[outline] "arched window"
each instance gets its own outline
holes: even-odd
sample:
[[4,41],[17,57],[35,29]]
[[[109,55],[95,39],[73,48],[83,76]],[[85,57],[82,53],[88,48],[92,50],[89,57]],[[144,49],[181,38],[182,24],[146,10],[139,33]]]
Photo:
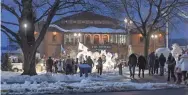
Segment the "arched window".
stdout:
[[104,44],[107,44],[108,42],[108,35],[103,35],[103,40]]
[[95,35],[94,38],[94,44],[99,44],[99,35]]
[[90,36],[91,35],[86,35],[85,39],[86,43],[86,44],[90,44],[91,43]]

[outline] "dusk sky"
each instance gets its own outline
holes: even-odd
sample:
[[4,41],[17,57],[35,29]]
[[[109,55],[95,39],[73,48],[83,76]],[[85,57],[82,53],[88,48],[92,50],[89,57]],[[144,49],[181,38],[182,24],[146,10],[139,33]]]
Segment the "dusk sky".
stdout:
[[[184,38],[188,39],[188,19],[187,17],[187,21],[183,21],[177,20],[173,22],[174,26],[171,25],[169,28],[169,34],[170,32],[169,38],[175,39]],[[4,11],[2,15],[1,14],[1,18],[3,21],[16,22],[17,22],[15,16],[14,16],[9,13]],[[8,43],[8,41],[6,35],[1,32],[1,44],[2,46],[6,46]],[[16,32],[18,30],[17,27],[13,26],[10,26],[9,24],[8,28],[10,28]],[[61,18],[61,16],[57,16],[59,17],[54,17],[53,21],[55,21]],[[6,0],[8,1],[10,0]]]

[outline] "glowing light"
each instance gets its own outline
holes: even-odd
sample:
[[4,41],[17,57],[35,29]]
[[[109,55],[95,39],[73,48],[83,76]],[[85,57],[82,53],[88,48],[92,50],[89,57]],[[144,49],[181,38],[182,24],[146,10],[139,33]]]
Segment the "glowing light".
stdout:
[[57,35],[57,32],[53,32],[53,35]]
[[24,28],[27,28],[28,27],[26,23],[24,24]]
[[76,32],[75,34],[74,32],[74,36],[77,36]]
[[154,38],[154,35],[151,35],[151,38]]
[[154,38],[158,38],[158,36],[156,35],[154,35]]
[[38,32],[34,32],[35,36],[37,33]]
[[78,36],[80,37],[81,35],[79,32]]

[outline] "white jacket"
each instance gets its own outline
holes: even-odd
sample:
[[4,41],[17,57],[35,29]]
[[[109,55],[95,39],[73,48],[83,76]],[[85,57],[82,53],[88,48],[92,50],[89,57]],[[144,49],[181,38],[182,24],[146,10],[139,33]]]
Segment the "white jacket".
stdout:
[[180,62],[181,66],[181,71],[188,71],[188,54],[183,54],[185,55],[182,55]]

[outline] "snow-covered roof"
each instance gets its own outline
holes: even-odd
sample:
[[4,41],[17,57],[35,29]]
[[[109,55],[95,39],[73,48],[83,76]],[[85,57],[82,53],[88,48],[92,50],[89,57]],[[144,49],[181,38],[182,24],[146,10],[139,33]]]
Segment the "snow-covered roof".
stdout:
[[71,30],[64,29],[58,26],[59,25],[52,24],[48,27],[52,27],[64,32],[77,32],[81,33],[79,32],[86,33],[86,32],[93,33],[126,33],[125,30],[121,29],[117,29],[107,28],[101,28],[90,26],[92,27],[88,27],[81,29],[69,29]]

